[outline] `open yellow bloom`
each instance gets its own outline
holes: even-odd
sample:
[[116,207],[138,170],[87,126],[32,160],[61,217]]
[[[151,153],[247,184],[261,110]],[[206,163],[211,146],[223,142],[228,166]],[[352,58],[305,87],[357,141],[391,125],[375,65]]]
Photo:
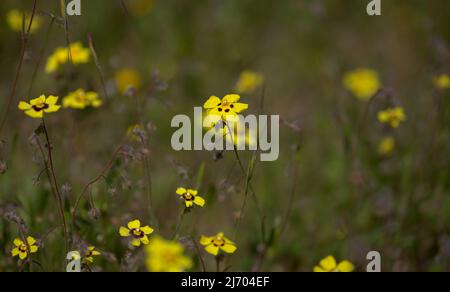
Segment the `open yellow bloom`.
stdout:
[[[22,32],[23,30],[27,31],[31,20],[31,16],[32,16],[31,12],[24,12],[16,9],[12,9],[14,10],[9,11],[6,18],[8,24],[11,29],[16,32]],[[41,27],[42,21],[42,17],[36,14],[35,13],[33,20],[33,22],[30,29],[30,33],[34,33],[35,32]]]
[[36,241],[33,237],[29,236],[26,240],[26,243],[21,240],[22,239],[16,238],[13,243],[15,247],[12,249],[11,253],[13,257],[18,256],[22,260],[26,259],[30,253],[36,253],[38,250],[38,246],[36,245]]
[[84,261],[87,265],[90,265],[94,263],[94,256],[100,256],[101,254],[100,252],[96,250],[94,246],[89,246],[85,254]]
[[90,61],[91,53],[88,48],[84,48],[81,42],[76,42],[69,45],[69,46],[69,50],[66,47],[60,47],[56,48],[54,52],[50,56],[47,61],[46,67],[45,68],[45,72],[49,74],[58,71],[59,67],[69,62],[69,52],[70,49],[70,56],[74,65],[86,64]]
[[319,266],[314,267],[314,272],[353,272],[354,268],[353,264],[348,261],[343,261],[338,264],[333,256],[328,256],[320,262]]
[[30,101],[29,103],[22,101],[19,103],[18,108],[23,111],[30,117],[35,118],[43,118],[44,113],[53,113],[59,111],[61,106],[57,105],[58,97],[52,96],[46,97],[45,95],[41,95],[41,96],[37,98]]
[[396,144],[394,137],[390,136],[386,137],[384,137],[380,142],[378,146],[378,153],[383,156],[388,156],[392,154],[395,148]]
[[174,241],[167,241],[160,237],[156,237],[151,240],[149,245],[145,247],[146,257],[145,261],[148,271],[153,272],[183,272],[191,268],[193,264],[192,259],[184,255],[184,249],[183,245],[178,242]]
[[236,94],[231,94],[225,96],[222,100],[216,96],[212,96],[208,99],[204,105],[204,107],[207,111],[208,118],[214,123],[215,123],[221,120],[226,121],[238,121],[238,117],[237,114],[242,112],[248,109],[248,104],[242,103],[238,103],[240,96]]
[[138,72],[135,70],[131,68],[125,68],[120,70],[116,73],[115,80],[118,91],[122,94],[124,94],[131,89],[134,89],[139,90],[141,86],[141,78]]
[[221,250],[226,253],[232,254],[233,253],[237,250],[237,248],[236,244],[224,236],[224,233],[221,232],[216,235],[211,237],[201,236],[200,240],[200,244],[204,246],[205,246],[205,250],[209,253],[215,256],[217,256],[218,255],[220,250]]
[[406,120],[406,115],[403,108],[401,107],[397,107],[393,108],[390,108],[384,111],[380,111],[378,114],[378,119],[381,123],[385,123],[389,124],[392,128],[398,128],[400,124]]
[[190,189],[186,189],[181,187],[176,190],[176,192],[184,201],[187,208],[191,208],[194,204],[199,206],[202,207],[205,205],[205,201],[202,197],[198,196],[198,191],[196,190]]
[[97,108],[101,106],[102,105],[102,101],[99,97],[98,93],[94,92],[87,92],[83,89],[79,89],[74,92],[69,93],[63,100],[63,107],[66,108],[80,109],[84,109],[87,107],[92,107]]
[[131,237],[131,241],[130,242],[132,246],[138,247],[142,244],[141,243],[145,245],[149,244],[149,242],[148,235],[152,234],[155,230],[148,226],[141,227],[141,224],[139,220],[133,220],[135,221],[130,221],[127,225],[128,228],[124,227],[120,227],[119,234],[123,237]]
[[371,69],[364,68],[360,68],[347,73],[345,75],[343,79],[343,83],[346,88],[360,100],[368,100],[374,96],[378,92],[381,87],[381,82],[379,76],[377,72]]
[[246,93],[250,94],[255,92],[257,89],[261,87],[264,81],[264,77],[260,74],[259,73],[248,70],[242,72],[238,81],[236,85],[236,91],[240,93]]
[[433,78],[433,82],[436,88],[444,90],[449,89],[450,89],[450,76],[446,74],[442,74]]

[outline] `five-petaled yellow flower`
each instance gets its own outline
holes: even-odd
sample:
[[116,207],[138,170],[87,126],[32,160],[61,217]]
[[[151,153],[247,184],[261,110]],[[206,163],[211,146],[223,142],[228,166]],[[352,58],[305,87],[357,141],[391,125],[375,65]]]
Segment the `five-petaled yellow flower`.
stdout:
[[348,261],[343,261],[338,264],[333,256],[328,256],[320,262],[319,266],[314,267],[314,272],[353,272],[354,268],[353,264]]
[[116,73],[115,80],[118,91],[122,94],[126,93],[131,89],[139,90],[141,86],[141,78],[138,72],[135,70],[131,68],[125,68],[120,70]]
[[364,68],[360,68],[347,73],[343,79],[343,83],[346,88],[355,95],[358,99],[363,100],[368,100],[374,96],[381,88],[381,82],[379,76],[377,72],[371,69]]
[[198,191],[193,189],[188,189],[180,187],[176,191],[176,192],[184,201],[187,208],[191,208],[194,204],[199,206],[202,207],[205,205],[205,201],[202,197],[198,196]]
[[390,108],[386,110],[378,112],[378,119],[381,123],[385,123],[390,125],[393,128],[398,128],[400,124],[406,120],[406,115],[403,108],[401,107],[397,107],[393,108]]
[[13,257],[18,256],[22,260],[26,259],[29,255],[31,253],[36,253],[38,250],[38,246],[36,245],[36,241],[33,237],[29,236],[24,243],[21,239],[17,238],[14,241],[14,246],[16,246],[12,249],[11,253]]
[[436,88],[444,90],[449,89],[450,89],[450,76],[446,74],[442,74],[433,78],[433,82]]
[[87,107],[92,107],[97,108],[101,106],[102,105],[102,101],[99,97],[98,93],[94,92],[87,92],[83,89],[79,89],[69,94],[63,99],[63,107],[66,108],[81,109],[79,110],[84,109]]
[[240,93],[247,93],[249,94],[254,93],[257,89],[261,87],[264,81],[264,78],[262,74],[248,70],[242,72],[238,81],[236,85],[236,91]]
[[30,117],[35,118],[43,118],[44,113],[53,113],[59,111],[61,106],[57,105],[58,97],[52,95],[47,97],[45,95],[41,95],[41,96],[37,98],[30,101],[29,103],[22,101],[19,103],[18,108],[23,111]]
[[174,241],[167,241],[160,237],[156,237],[151,240],[149,245],[145,249],[146,255],[146,259],[145,261],[148,271],[153,272],[183,272],[191,268],[193,264],[192,260],[184,254],[184,249],[183,245],[178,242]]
[[[18,10],[14,9],[14,10],[9,11],[6,18],[8,24],[11,29],[16,32],[22,32],[23,30],[27,31],[30,23],[32,14],[29,12],[25,12]],[[34,33],[35,32],[41,27],[42,21],[42,17],[36,14],[35,13],[33,20],[33,22],[30,29],[30,33]]]
[[87,265],[90,265],[94,263],[94,256],[99,256],[102,254],[99,251],[98,252],[94,246],[89,246],[85,254],[84,261]]
[[378,146],[378,153],[382,156],[388,156],[392,154],[395,149],[396,143],[395,138],[391,136],[386,136],[388,137],[384,137],[380,142]]
[[207,115],[211,122],[215,123],[222,119],[224,121],[238,121],[238,114],[248,109],[248,104],[237,102],[240,100],[240,96],[236,94],[230,94],[225,96],[222,100],[216,96],[212,96],[208,99],[204,105],[204,107],[207,111]]
[[132,238],[130,242],[132,246],[138,247],[142,244],[141,243],[145,245],[149,244],[149,240],[148,235],[152,234],[154,230],[151,227],[147,226],[141,227],[141,222],[138,220],[133,220],[135,221],[130,221],[127,226],[128,228],[124,227],[120,227],[120,231],[119,229],[120,236],[125,237],[130,237]]
[[237,250],[237,248],[236,244],[224,236],[224,233],[221,232],[216,235],[211,237],[201,236],[200,240],[200,244],[204,246],[205,246],[205,250],[209,253],[215,256],[217,256],[218,255],[220,250],[221,250],[226,253],[232,254],[233,253]]
[[[48,59],[45,69],[45,72],[50,74],[56,72],[59,68],[61,66],[69,62],[70,61],[69,54],[69,50],[65,47],[58,47]],[[71,60],[74,65],[86,64],[90,61],[91,53],[88,48],[84,48],[81,42],[76,42],[69,45],[70,53]]]

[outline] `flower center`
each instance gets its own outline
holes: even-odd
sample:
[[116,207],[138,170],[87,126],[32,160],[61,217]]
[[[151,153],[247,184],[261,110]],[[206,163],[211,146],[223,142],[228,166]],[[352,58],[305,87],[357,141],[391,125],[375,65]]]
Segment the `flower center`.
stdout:
[[184,200],[188,201],[192,201],[194,200],[194,196],[193,195],[189,193],[185,193],[183,196]]
[[142,231],[138,228],[136,229],[132,229],[131,231],[132,235],[136,238],[141,238],[145,236],[143,235],[145,235],[143,231]]
[[19,251],[22,252],[27,252],[27,248],[28,249],[26,245],[24,244],[23,244],[19,247]]
[[213,239],[212,238],[211,243],[216,247],[223,247],[225,244],[225,240],[221,237],[217,237]]
[[33,106],[31,107],[37,112],[39,112],[49,108],[49,105],[45,103],[41,103]]

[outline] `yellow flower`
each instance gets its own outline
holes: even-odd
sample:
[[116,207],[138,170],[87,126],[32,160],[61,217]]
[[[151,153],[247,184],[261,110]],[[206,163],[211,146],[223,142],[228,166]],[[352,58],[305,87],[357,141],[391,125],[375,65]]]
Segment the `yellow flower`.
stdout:
[[[47,61],[45,72],[48,73],[52,73],[58,71],[59,67],[69,62],[69,50],[65,47],[58,47],[50,56]],[[70,52],[70,56],[74,65],[86,64],[90,61],[91,53],[88,48],[84,48],[81,42],[76,42],[69,45]]]
[[178,242],[172,241],[167,241],[160,237],[156,237],[151,240],[149,245],[145,249],[146,255],[146,259],[145,261],[148,271],[153,272],[183,272],[191,268],[193,264],[191,258],[184,255],[184,249],[183,245]]
[[392,128],[398,128],[400,124],[406,120],[406,115],[403,108],[401,107],[397,107],[393,108],[390,108],[384,111],[380,111],[378,114],[378,119],[381,123],[385,123],[389,124]]
[[130,237],[132,238],[130,242],[133,246],[138,247],[142,244],[141,243],[145,245],[149,244],[149,242],[148,235],[152,234],[154,230],[151,227],[147,226],[141,227],[141,224],[139,220],[133,220],[135,221],[130,221],[127,226],[128,228],[124,227],[120,227],[119,234],[120,232],[120,236],[125,237]]
[[211,122],[215,123],[222,119],[224,121],[237,121],[238,119],[237,114],[248,109],[248,104],[242,103],[238,103],[240,96],[236,94],[231,94],[225,96],[222,100],[216,96],[212,96],[208,99],[204,105],[204,107],[207,111],[207,115]]
[[[23,32],[23,28],[27,32],[29,24],[30,23],[32,14],[29,12],[25,12],[14,9],[14,10],[9,11],[6,18],[7,18],[7,22],[9,26],[13,31],[18,32]],[[42,17],[40,16],[35,14],[33,20],[33,22],[31,26],[30,33],[34,33],[35,32],[41,27],[42,21]],[[25,23],[24,20],[24,15],[25,17]]]
[[124,94],[131,89],[134,89],[139,90],[141,86],[141,78],[139,74],[136,70],[129,68],[125,68],[120,70],[116,73],[115,79],[117,88],[121,94]]
[[446,74],[442,74],[433,78],[433,82],[436,88],[444,90],[449,89],[450,89],[450,76]]
[[259,73],[248,70],[247,70],[241,73],[239,80],[236,85],[236,88],[237,92],[242,93],[250,93],[248,94],[254,93],[257,89],[261,87],[264,81],[264,77],[260,74]]
[[89,246],[87,250],[84,258],[84,262],[88,265],[90,265],[94,263],[94,256],[98,256],[102,254],[100,252],[96,250],[94,246]]
[[205,205],[205,201],[202,197],[198,196],[198,192],[197,190],[181,188],[181,187],[176,190],[176,192],[184,201],[187,208],[191,208],[194,204],[199,206],[202,207]]
[[224,233],[219,233],[215,236],[210,237],[202,236],[201,236],[200,240],[200,244],[204,246],[205,246],[205,250],[209,253],[215,256],[217,256],[218,255],[220,250],[225,251],[223,252],[231,254],[234,253],[237,249],[236,244],[224,236]]
[[333,256],[328,256],[320,262],[319,266],[314,267],[314,272],[353,272],[354,268],[353,264],[348,261],[342,261],[342,262],[338,264]]
[[351,92],[360,100],[368,100],[374,96],[378,92],[381,87],[381,83],[377,72],[371,69],[364,68],[360,68],[347,73],[343,79],[344,86]]
[[386,137],[384,137],[380,142],[378,146],[378,153],[383,156],[388,156],[392,154],[395,148],[396,144],[394,137],[390,136]]
[[102,101],[99,97],[99,95],[95,92],[87,92],[83,89],[79,89],[74,92],[68,94],[63,100],[63,108],[83,109],[90,106],[96,108],[100,107],[102,105]]
[[29,236],[26,240],[25,244],[21,239],[17,238],[14,241],[14,246],[16,246],[12,249],[11,253],[13,257],[18,256],[22,260],[26,259],[30,253],[36,253],[38,250],[38,246],[36,245],[36,241],[33,237]]
[[19,109],[25,112],[25,114],[33,118],[43,118],[44,113],[53,113],[59,111],[61,106],[57,105],[58,97],[52,96],[46,97],[45,95],[41,95],[41,96],[37,98],[32,100],[28,103],[23,101],[20,102],[18,106]]

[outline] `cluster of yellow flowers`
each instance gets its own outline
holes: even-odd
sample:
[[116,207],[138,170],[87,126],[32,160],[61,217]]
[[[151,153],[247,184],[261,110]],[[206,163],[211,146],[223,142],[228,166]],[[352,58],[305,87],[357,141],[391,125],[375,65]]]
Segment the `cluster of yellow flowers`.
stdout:
[[345,260],[339,263],[338,264],[336,260],[333,256],[329,256],[320,261],[320,262],[318,266],[314,267],[314,272],[353,272],[355,268],[353,264],[349,261]]
[[[9,26],[13,31],[18,32],[27,31],[30,23],[32,14],[30,12],[26,12],[15,9],[10,11],[9,11],[6,17],[6,20]],[[35,14],[33,20],[30,30],[30,33],[35,33],[41,27],[43,20],[41,16]]]
[[45,72],[49,74],[55,72],[63,65],[71,61],[73,65],[77,65],[86,64],[90,61],[91,53],[89,49],[84,47],[81,42],[70,43],[69,48],[65,47],[59,47],[55,49],[48,59],[45,68]]

